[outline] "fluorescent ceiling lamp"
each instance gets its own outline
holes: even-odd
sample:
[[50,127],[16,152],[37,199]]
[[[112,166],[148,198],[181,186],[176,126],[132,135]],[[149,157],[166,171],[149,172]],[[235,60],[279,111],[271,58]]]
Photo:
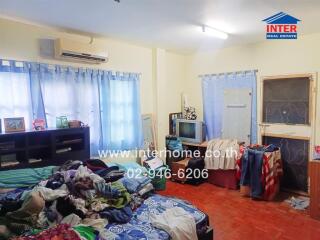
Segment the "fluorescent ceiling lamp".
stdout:
[[228,34],[222,31],[206,26],[202,26],[202,32],[208,34],[208,35],[223,39],[227,39],[228,38]]

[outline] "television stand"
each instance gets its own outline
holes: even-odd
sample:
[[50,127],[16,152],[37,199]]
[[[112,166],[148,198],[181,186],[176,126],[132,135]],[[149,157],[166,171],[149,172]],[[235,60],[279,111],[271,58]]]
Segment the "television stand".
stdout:
[[196,143],[182,142],[183,147],[184,149],[192,152],[193,153],[195,151],[199,151],[201,155],[201,157],[205,158],[205,153],[207,149],[208,143],[209,142],[205,141],[201,143]]

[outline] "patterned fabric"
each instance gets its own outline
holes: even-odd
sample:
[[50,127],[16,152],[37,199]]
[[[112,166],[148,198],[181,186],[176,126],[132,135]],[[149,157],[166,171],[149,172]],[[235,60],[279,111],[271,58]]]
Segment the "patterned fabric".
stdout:
[[[268,200],[270,196],[274,195],[275,191],[277,191],[276,186],[276,184],[279,182],[280,176],[284,175],[283,174],[283,170],[280,149],[272,152],[265,152],[263,157],[262,172],[262,176],[261,176],[263,188],[264,188],[263,198]],[[236,171],[237,169],[236,176],[239,181],[241,177],[242,161],[242,155],[243,155],[246,148],[242,146],[241,148],[240,146],[240,155],[236,162]],[[260,146],[258,145],[252,145],[249,147]]]
[[241,168],[242,164],[241,160],[243,155],[246,148],[244,145],[240,145],[239,148],[239,154],[236,160],[236,177],[238,181],[240,181],[241,175]]
[[262,171],[263,183],[265,187],[264,194],[264,198],[268,200],[269,196],[273,195],[276,190],[275,185],[279,182],[279,178],[283,175],[283,172],[280,149],[276,151],[272,152],[266,152],[264,155],[264,161]]
[[67,224],[60,224],[55,227],[47,229],[48,230],[43,231],[36,235],[32,236],[24,236],[13,238],[11,239],[14,240],[53,240],[51,239],[58,240],[81,240],[81,239],[77,233]]
[[130,222],[126,224],[115,224],[113,223],[106,226],[108,230],[113,233],[117,236],[116,240],[125,239],[166,240],[171,238],[168,233],[162,230],[156,228],[151,225],[150,220],[150,213],[158,214],[163,213],[166,209],[176,207],[180,207],[182,208],[193,216],[195,220],[197,228],[197,234],[202,234],[208,224],[207,216],[192,205],[180,199],[170,198],[163,196],[155,194],[145,200],[143,204],[135,211],[133,216]]

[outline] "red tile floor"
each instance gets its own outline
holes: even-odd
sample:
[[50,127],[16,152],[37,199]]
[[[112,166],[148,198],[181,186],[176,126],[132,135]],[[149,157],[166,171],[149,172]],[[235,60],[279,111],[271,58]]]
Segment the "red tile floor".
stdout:
[[298,211],[293,209],[280,198],[286,198],[285,194],[280,194],[279,199],[273,202],[258,201],[247,198],[241,197],[238,191],[221,188],[208,183],[204,183],[198,186],[176,183],[168,181],[166,190],[158,193],[169,196],[174,196],[188,200],[200,209],[208,214],[210,218],[210,224],[214,229],[214,240],[269,240],[283,239],[284,240],[310,240],[308,239],[320,240],[320,222],[311,218],[307,215],[307,211]]

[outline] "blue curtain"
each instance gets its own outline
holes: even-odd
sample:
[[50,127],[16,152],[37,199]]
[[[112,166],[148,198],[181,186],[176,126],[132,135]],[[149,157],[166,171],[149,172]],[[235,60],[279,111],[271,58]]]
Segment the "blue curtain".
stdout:
[[[141,145],[141,119],[139,93],[139,75],[135,74],[119,73],[113,74],[109,71],[96,70],[34,63],[23,63],[23,67],[18,68],[14,67],[17,63],[11,60],[9,66],[4,66],[3,61],[0,60],[0,93],[6,93],[0,96],[11,96],[4,99],[0,99],[0,106],[7,105],[6,109],[1,107],[1,117],[4,111],[9,116],[25,116],[27,127],[31,128],[32,119],[37,118],[42,118],[46,120],[47,127],[52,128],[56,127],[56,117],[61,116],[66,116],[70,120],[80,120],[90,126],[91,155],[96,155],[99,150],[109,150],[113,149],[122,150],[138,149]],[[14,102],[8,104],[7,98]],[[8,78],[7,74],[12,74],[13,77]],[[22,107],[24,111],[17,111]],[[18,82],[18,92],[17,89],[16,82]],[[16,103],[12,100],[17,98]],[[10,85],[4,85],[10,83]]]
[[[50,66],[42,64],[39,67],[38,71],[32,73],[31,77],[32,87],[34,95],[39,97],[34,97],[35,106],[37,106],[37,116],[45,116],[46,121],[49,128],[54,128],[56,125],[56,117],[61,116],[66,116],[70,120],[80,120],[90,126],[90,145],[92,154],[96,154],[100,146],[101,139],[100,126],[100,113],[99,92],[98,81],[99,75],[97,70],[87,69],[82,69],[58,66]],[[39,87],[37,83],[39,83],[41,91],[39,91]]]
[[0,118],[20,117],[24,117],[25,121],[26,128],[31,127],[32,123],[33,116],[32,105],[32,101],[30,97],[31,92],[30,85],[30,78],[28,72],[28,65],[21,63],[17,63],[13,61],[1,61],[0,68]]
[[217,138],[221,137],[222,126],[223,110],[223,95],[224,89],[233,88],[252,88],[252,103],[251,126],[251,143],[257,143],[257,96],[256,75],[256,71],[246,71],[244,72],[239,72],[222,74],[204,75],[202,77],[203,104],[204,110],[204,119],[206,124],[207,132],[207,138],[210,139]]
[[100,82],[101,109],[102,143],[103,149],[132,149],[140,147],[142,143],[142,131],[139,98],[139,74],[122,74],[120,73],[112,74],[112,72],[103,72]]

